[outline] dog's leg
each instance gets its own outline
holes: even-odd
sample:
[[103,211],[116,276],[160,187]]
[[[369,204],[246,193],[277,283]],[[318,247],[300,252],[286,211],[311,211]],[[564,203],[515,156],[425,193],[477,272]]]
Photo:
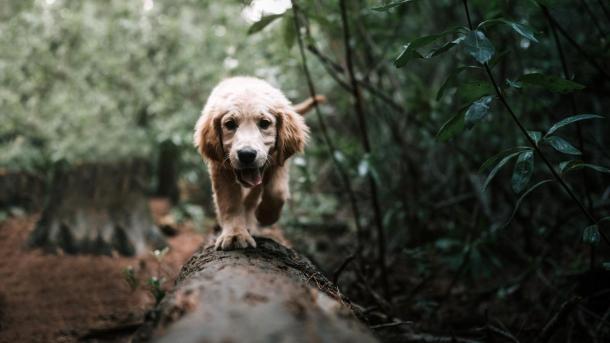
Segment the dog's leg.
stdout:
[[239,248],[245,248],[249,246],[256,247],[256,243],[251,235],[248,231],[248,223],[246,210],[244,204],[244,197],[241,186],[235,182],[234,177],[230,171],[220,169],[220,167],[210,168],[211,176],[218,221],[222,229],[220,236],[216,240],[215,245],[216,249],[225,250],[229,250]]
[[283,205],[289,198],[289,184],[288,186],[289,177],[287,163],[283,166],[270,171],[269,180],[264,186],[262,195],[262,199],[256,210],[256,218],[261,225],[270,225],[276,222],[279,218]]

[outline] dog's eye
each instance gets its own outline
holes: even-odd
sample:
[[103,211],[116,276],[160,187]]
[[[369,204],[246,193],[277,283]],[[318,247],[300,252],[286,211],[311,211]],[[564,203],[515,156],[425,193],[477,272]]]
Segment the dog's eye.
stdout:
[[261,119],[259,122],[259,127],[262,129],[266,129],[271,125],[271,121],[265,119]]
[[238,125],[237,124],[234,120],[229,120],[223,125],[229,130],[234,130],[236,129]]

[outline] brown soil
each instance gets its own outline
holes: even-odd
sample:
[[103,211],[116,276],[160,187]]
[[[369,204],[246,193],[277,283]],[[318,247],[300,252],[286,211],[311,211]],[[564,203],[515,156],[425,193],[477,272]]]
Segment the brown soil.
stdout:
[[[187,229],[182,230],[175,236],[168,239],[170,250],[163,260],[161,268],[152,255],[131,258],[114,256],[75,256],[59,254],[46,254],[39,250],[28,249],[25,244],[38,216],[33,215],[17,218],[12,218],[0,223],[0,342],[28,342],[125,341],[138,323],[142,321],[145,314],[154,304],[154,300],[147,287],[147,279],[160,273],[167,280],[164,284],[165,289],[171,288],[181,266],[203,241],[203,236]],[[123,269],[132,266],[141,285],[133,291],[126,281]],[[168,205],[160,200],[152,200],[151,205],[156,218],[168,211]]]

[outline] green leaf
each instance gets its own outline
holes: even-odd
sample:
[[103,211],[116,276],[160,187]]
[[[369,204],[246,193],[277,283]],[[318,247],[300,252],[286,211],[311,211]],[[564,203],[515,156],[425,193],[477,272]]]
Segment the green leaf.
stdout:
[[459,74],[463,71],[467,69],[480,69],[480,67],[476,66],[462,66],[455,69],[443,83],[439,89],[436,96],[436,101],[440,100],[445,91],[455,82],[455,80]]
[[389,4],[381,5],[376,7],[372,7],[371,10],[378,11],[386,11],[393,8],[400,6],[407,3],[415,1],[416,0],[399,0],[401,1],[396,1],[388,3]]
[[459,133],[463,131],[464,127],[464,111],[462,110],[455,115],[442,125],[436,136],[440,141],[445,142],[449,140]]
[[497,162],[505,157],[514,153],[518,154],[521,152],[531,150],[532,148],[524,146],[517,146],[519,147],[515,147],[504,150],[497,154],[491,157],[484,162],[479,169],[478,173],[482,173],[491,168],[491,166],[497,163]]
[[528,26],[524,24],[517,23],[503,18],[495,18],[497,19],[492,19],[481,22],[478,26],[477,29],[493,23],[502,23],[507,25],[520,35],[525,38],[531,41],[538,43],[538,40],[534,36],[532,29]]
[[574,155],[581,155],[581,152],[572,145],[569,142],[562,138],[557,136],[549,136],[551,137],[546,137],[545,136],[544,141],[551,145],[556,151],[567,154]]
[[[423,55],[417,50],[430,44],[450,34],[462,31],[463,27],[455,27],[441,33],[419,37],[404,45],[402,50],[398,57],[394,60],[394,65],[399,68],[404,66],[410,61],[414,59],[425,59],[433,57],[451,48],[452,46],[443,47],[442,46],[434,50],[430,53]],[[459,38],[454,41],[455,42],[459,42]]]
[[475,58],[479,63],[483,64],[488,62],[493,56],[495,51],[493,46],[484,34],[484,33],[478,30],[474,30],[469,32],[465,37],[465,38],[462,42],[465,48],[466,52]]
[[538,43],[538,41],[535,37],[532,30],[529,26],[506,20],[502,21],[507,24],[516,32],[525,38],[531,41]]
[[260,31],[277,19],[281,17],[282,17],[283,14],[273,14],[271,15],[263,16],[260,20],[252,24],[248,30],[248,35],[250,35]]
[[479,121],[486,117],[489,113],[491,101],[493,100],[494,96],[485,96],[472,103],[465,113],[465,127],[470,129]]
[[532,192],[544,184],[554,181],[552,179],[548,179],[539,182],[534,185],[524,192],[518,199],[512,212],[507,221],[503,224],[501,228],[505,228],[506,227],[511,223],[519,208],[524,199]]
[[470,103],[486,95],[493,94],[494,90],[488,81],[469,81],[459,85],[457,89],[457,94],[461,100],[465,103]]
[[576,115],[565,118],[555,124],[550,128],[546,134],[546,136],[553,134],[556,131],[562,127],[579,121],[591,119],[605,119],[605,117],[600,115],[594,114],[578,114],[580,115]]
[[456,39],[452,41],[447,42],[440,46],[440,47],[433,49],[426,54],[425,58],[428,59],[442,54],[448,51],[459,44],[464,38],[464,36],[461,36]]
[[512,188],[515,193],[521,193],[525,188],[529,182],[533,173],[534,167],[534,155],[532,150],[520,153],[516,163],[514,169],[511,182]]
[[482,189],[485,190],[491,181],[504,165],[510,161],[513,158],[520,154],[520,152],[516,152],[511,154],[510,154],[501,159],[499,163],[491,170],[486,179],[483,185]]
[[538,146],[540,139],[541,141],[542,135],[540,131],[528,131],[528,134],[530,137],[534,142],[536,146]]
[[564,174],[570,171],[584,168],[588,168],[602,173],[606,173],[610,174],[610,169],[605,167],[587,163],[585,163],[579,160],[572,160],[568,161],[562,161],[559,165],[560,172]]
[[585,86],[578,83],[555,76],[546,75],[539,73],[529,73],[531,74],[526,74],[520,77],[519,80],[522,84],[526,85],[543,87],[547,90],[558,93],[568,93],[576,90],[580,90],[585,88]]
[[520,89],[524,86],[518,81],[513,81],[509,79],[506,79],[506,84],[510,87],[517,89]]
[[597,224],[593,225],[592,225],[585,228],[582,235],[582,239],[583,243],[591,245],[596,245],[598,244],[600,240],[600,236],[599,229]]
[[289,50],[292,48],[296,40],[296,31],[293,20],[292,16],[286,16],[284,17],[283,22],[283,39],[286,46]]

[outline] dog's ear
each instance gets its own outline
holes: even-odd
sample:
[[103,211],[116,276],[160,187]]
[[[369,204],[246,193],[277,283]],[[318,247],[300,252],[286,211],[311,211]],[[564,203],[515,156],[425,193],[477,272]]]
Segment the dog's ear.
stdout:
[[273,111],[276,117],[276,124],[277,134],[276,139],[277,159],[278,165],[283,165],[284,163],[289,157],[298,152],[302,152],[309,136],[309,129],[305,123],[303,117],[290,108],[284,108]]
[[220,122],[222,118],[222,115],[214,115],[213,113],[204,111],[204,112],[198,120],[195,127],[194,140],[194,144],[197,148],[201,156],[213,161],[222,162],[224,158],[224,151],[222,137],[222,130]]

